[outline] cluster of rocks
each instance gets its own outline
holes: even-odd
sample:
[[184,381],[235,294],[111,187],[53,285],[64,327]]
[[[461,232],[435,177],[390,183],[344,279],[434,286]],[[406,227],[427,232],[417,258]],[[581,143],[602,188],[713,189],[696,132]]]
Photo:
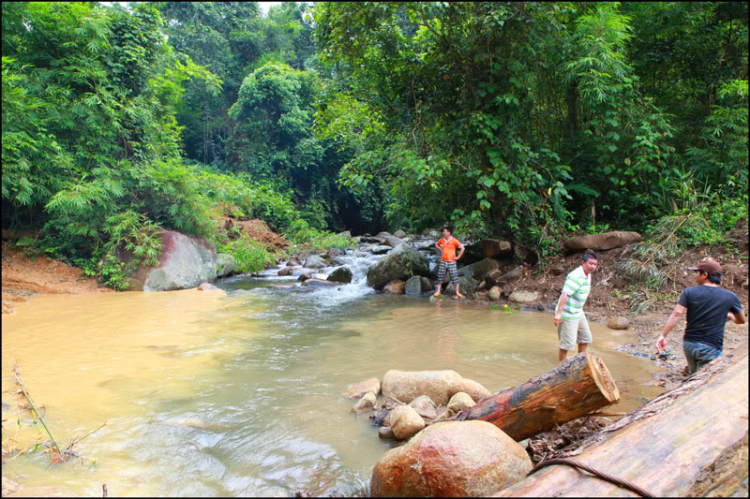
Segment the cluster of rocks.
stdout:
[[409,439],[406,443],[385,453],[373,468],[371,491],[372,497],[407,496],[486,496],[522,480],[532,468],[532,463],[524,448],[491,423],[480,421],[450,421],[453,417],[491,394],[484,386],[451,370],[410,372],[389,370],[382,379],[372,378],[348,387],[344,395],[358,400],[353,409],[358,412],[368,410],[372,411],[371,417],[379,427],[379,438]]
[[[278,276],[297,276],[299,281],[305,286],[314,288],[329,287],[334,287],[344,284],[348,284],[352,282],[353,274],[351,270],[340,258],[346,251],[335,248],[324,254],[311,253],[307,254],[294,254],[287,262],[285,267],[278,271]],[[323,268],[337,266],[337,268],[327,275],[320,273]]]
[[[504,299],[521,306],[542,308],[540,291],[517,289],[514,283],[526,275],[536,260],[536,254],[519,244],[513,245],[506,240],[487,238],[477,242],[467,243],[464,255],[458,263],[459,284],[462,294],[472,298],[476,297],[493,301]],[[440,236],[438,232],[427,233],[420,238],[399,232],[394,235],[382,232],[375,236],[365,236],[359,239],[370,244],[361,249],[386,254],[383,258],[368,269],[367,278],[368,285],[385,293],[415,295],[431,292],[435,287],[436,265],[430,265],[431,260],[437,263],[441,251],[434,244]],[[563,245],[568,251],[607,250],[639,241],[641,237],[639,233],[614,231],[595,235],[574,237],[565,241]],[[446,274],[444,292],[452,295],[455,291]],[[564,268],[557,266],[549,269],[550,274],[560,275],[566,272]]]
[[[360,242],[370,243],[362,247],[360,251],[369,251],[377,254],[386,253],[384,257],[369,268],[367,274],[367,282],[369,286],[386,293],[412,295],[421,295],[435,290],[436,264],[441,251],[434,246],[441,234],[434,232],[428,233],[420,238],[400,231],[393,235],[382,231],[376,236],[362,236]],[[513,265],[513,252],[510,242],[494,239],[485,239],[475,243],[467,244],[464,256],[460,262],[463,266],[458,269],[460,289],[464,295],[471,297],[478,291],[491,289],[499,284],[515,280],[523,275],[523,267]],[[446,276],[445,292],[450,295],[455,292],[454,287],[450,282],[450,277]],[[501,287],[495,291],[496,299],[500,299]]]
[[383,378],[382,382],[375,377],[351,386],[345,392],[346,396],[358,400],[352,409],[354,412],[371,411],[371,417],[380,428],[379,433],[381,438],[407,439],[426,427],[437,422],[443,421],[474,405],[478,401],[491,395],[487,389],[475,381],[463,377],[453,370],[412,372],[395,370],[389,370]]

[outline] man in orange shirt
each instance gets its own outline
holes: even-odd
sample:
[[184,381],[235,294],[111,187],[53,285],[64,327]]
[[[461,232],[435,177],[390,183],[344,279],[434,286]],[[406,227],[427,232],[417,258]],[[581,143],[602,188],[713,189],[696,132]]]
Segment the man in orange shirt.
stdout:
[[[452,228],[448,226],[443,228],[443,237],[437,241],[436,247],[440,248],[442,253],[438,268],[437,290],[433,296],[437,297],[441,296],[441,288],[445,278],[446,270],[450,273],[451,281],[455,287],[456,292],[454,297],[457,299],[465,297],[459,291],[459,283],[458,279],[456,261],[461,258],[464,252],[465,248],[458,240],[452,237]],[[461,249],[457,257],[456,255],[456,248]]]

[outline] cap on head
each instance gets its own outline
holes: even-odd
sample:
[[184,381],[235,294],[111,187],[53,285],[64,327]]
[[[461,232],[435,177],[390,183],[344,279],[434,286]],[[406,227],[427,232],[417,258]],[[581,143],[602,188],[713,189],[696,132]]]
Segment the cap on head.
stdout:
[[722,275],[722,269],[719,263],[713,260],[706,260],[695,266],[688,267],[689,270],[698,271],[698,270],[703,271],[709,274],[718,275]]

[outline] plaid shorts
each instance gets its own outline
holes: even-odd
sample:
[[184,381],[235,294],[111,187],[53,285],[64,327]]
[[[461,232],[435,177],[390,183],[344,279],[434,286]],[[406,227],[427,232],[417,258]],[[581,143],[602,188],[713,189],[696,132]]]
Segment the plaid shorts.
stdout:
[[447,262],[440,260],[438,268],[438,278],[437,282],[440,284],[444,283],[446,273],[446,269],[449,273],[451,278],[451,281],[454,286],[458,285],[458,279],[456,262]]

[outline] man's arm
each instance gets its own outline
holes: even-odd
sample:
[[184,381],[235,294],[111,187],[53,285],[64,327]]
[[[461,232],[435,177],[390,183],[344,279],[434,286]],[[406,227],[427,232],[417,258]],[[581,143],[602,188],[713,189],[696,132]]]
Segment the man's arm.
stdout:
[[728,312],[727,317],[727,321],[731,320],[735,322],[737,324],[745,324],[746,322],[746,318],[743,311],[738,311],[740,312]]
[[563,292],[560,299],[558,306],[555,312],[554,321],[555,326],[558,326],[561,319],[562,312],[567,301],[569,296],[564,292]]
[[465,249],[465,247],[463,244],[459,246],[460,251],[456,259],[460,259],[464,253]]
[[660,354],[666,348],[666,338],[669,333],[677,324],[682,317],[686,309],[687,308],[677,303],[673,311],[670,315],[664,328],[656,344],[657,349]]

